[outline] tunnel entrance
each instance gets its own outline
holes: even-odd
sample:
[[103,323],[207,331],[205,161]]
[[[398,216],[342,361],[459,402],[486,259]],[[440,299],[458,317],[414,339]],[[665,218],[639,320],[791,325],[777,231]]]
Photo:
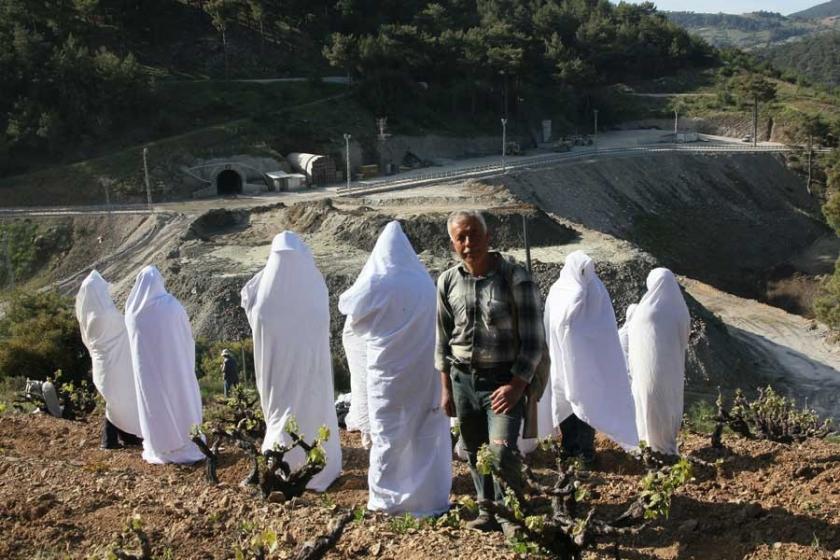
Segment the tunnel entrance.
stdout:
[[227,169],[219,173],[216,178],[217,194],[222,196],[227,195],[233,195],[242,193],[242,178],[235,170]]

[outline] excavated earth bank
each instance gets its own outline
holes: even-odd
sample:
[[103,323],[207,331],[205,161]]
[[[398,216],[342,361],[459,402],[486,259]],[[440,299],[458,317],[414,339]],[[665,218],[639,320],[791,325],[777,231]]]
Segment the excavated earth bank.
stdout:
[[[343,207],[328,200],[287,206],[279,205],[254,210],[212,211],[194,220],[182,237],[183,243],[160,263],[169,289],[189,310],[196,335],[213,339],[238,339],[250,335],[244,314],[239,307],[239,291],[246,281],[264,265],[273,234],[288,228],[303,235],[313,252],[330,290],[332,346],[338,386],[347,387],[347,374],[341,340],[344,319],[337,311],[337,297],[354,282],[384,225],[392,219],[399,219],[414,247],[434,277],[454,263],[445,228],[446,212],[425,212],[403,205],[390,209],[396,212],[366,207]],[[688,295],[693,321],[688,373],[690,391],[707,394],[718,385],[733,387],[749,376],[748,353],[731,338],[722,324]],[[516,252],[522,248],[522,220],[524,215],[537,259],[540,249],[553,250],[568,245],[572,251],[581,234],[568,225],[558,222],[533,206],[519,205],[485,209],[488,225],[495,231],[494,244],[499,250]],[[619,318],[623,318],[627,306],[643,295],[646,274],[658,264],[650,255],[638,251],[615,262],[598,262],[598,272],[610,291]],[[535,260],[534,270],[544,296],[559,274],[562,263]],[[126,284],[118,297],[125,297]]]
[[[768,280],[778,280],[780,266],[830,232],[821,219],[819,203],[806,192],[802,178],[789,170],[779,156],[768,154],[708,155],[658,155],[595,160],[588,165],[567,166],[515,174],[500,180],[516,195],[566,219],[634,243],[673,270],[742,297],[766,299]],[[792,276],[798,269],[791,265],[787,275]]]

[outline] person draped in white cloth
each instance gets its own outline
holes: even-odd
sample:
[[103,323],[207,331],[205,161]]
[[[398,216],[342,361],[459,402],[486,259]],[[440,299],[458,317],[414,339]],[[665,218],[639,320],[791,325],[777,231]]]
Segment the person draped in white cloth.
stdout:
[[95,386],[106,402],[105,419],[101,447],[106,448],[118,447],[118,437],[122,436],[123,444],[136,443],[141,431],[130,346],[123,315],[116,307],[111,297],[108,284],[97,271],[93,270],[82,282],[75,300],[75,310],[83,342],[91,356],[93,380]]
[[[559,279],[552,285],[546,303],[545,319],[551,359],[554,421],[563,430],[563,423],[570,413],[586,424],[602,432],[626,449],[637,448],[639,440],[635,425],[633,401],[613,308],[607,290],[596,275],[593,260],[581,251],[575,251],[566,257]],[[579,450],[584,456],[593,450],[584,446]],[[567,437],[564,432],[564,449]]]
[[348,315],[342,333],[342,341],[346,356],[351,380],[350,406],[345,421],[348,431],[361,433],[362,446],[366,449],[370,449],[370,433],[366,381],[367,371],[366,341],[352,330],[353,318]]
[[[292,441],[285,430],[288,420],[294,416],[304,440],[309,441],[315,438],[321,426],[329,428],[330,438],[323,444],[326,455],[326,466],[306,484],[310,490],[325,491],[340,474],[342,460],[334,398],[332,366],[329,344],[329,304],[327,287],[309,249],[294,232],[285,231],[274,237],[266,266],[241,289],[241,301],[253,333],[256,384],[267,427],[262,446],[263,453],[278,444],[287,445]],[[307,460],[303,449],[295,448],[284,457],[292,470],[302,467]]]
[[619,336],[621,345],[627,364],[627,370],[629,376],[629,349],[628,336],[630,320],[638,304],[630,304],[625,313],[625,322],[619,330]]
[[163,278],[155,266],[147,266],[138,275],[125,307],[125,319],[135,377],[139,417],[143,440],[143,458],[149,463],[191,463],[201,460],[205,457],[190,438],[191,427],[202,424],[202,403],[195,372],[195,344],[187,314],[179,301],[165,290]]
[[352,330],[366,342],[367,370],[367,393],[371,442],[370,465],[368,476],[369,494],[368,508],[394,514],[409,513],[416,516],[434,515],[447,510],[451,483],[451,444],[448,419],[440,408],[440,380],[434,364],[436,298],[435,285],[397,221],[386,225],[358,279],[339,299],[339,310],[352,318]]
[[683,414],[685,358],[690,332],[690,315],[676,279],[671,271],[665,268],[656,268],[647,277],[647,291],[632,314],[628,327],[628,354],[636,412],[636,423],[639,435],[654,451],[675,456],[678,452],[676,440]]

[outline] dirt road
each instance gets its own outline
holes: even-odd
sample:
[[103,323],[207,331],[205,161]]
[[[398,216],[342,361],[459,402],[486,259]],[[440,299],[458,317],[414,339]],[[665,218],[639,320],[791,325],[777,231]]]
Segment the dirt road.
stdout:
[[826,341],[826,328],[810,320],[753,300],[740,298],[718,290],[704,283],[688,278],[681,278],[682,282],[688,292],[707,308],[719,316],[727,325],[732,335],[747,343],[754,353],[757,367],[764,373],[776,377],[796,395],[800,401],[807,400],[807,404],[822,413],[840,419],[840,349]]

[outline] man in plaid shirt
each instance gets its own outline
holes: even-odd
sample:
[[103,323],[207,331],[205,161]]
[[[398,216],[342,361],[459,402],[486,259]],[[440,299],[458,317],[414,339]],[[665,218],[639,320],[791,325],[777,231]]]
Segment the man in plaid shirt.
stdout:
[[[544,334],[540,295],[536,285],[523,267],[495,252],[489,251],[490,235],[482,215],[472,211],[458,211],[449,216],[447,227],[454,250],[463,261],[438,277],[436,368],[440,371],[442,389],[441,406],[450,417],[458,416],[463,441],[469,460],[469,465],[479,501],[489,499],[501,502],[504,497],[494,477],[481,475],[476,469],[477,451],[482,444],[488,443],[494,459],[509,484],[519,486],[521,462],[517,445],[525,408],[523,395],[542,357]],[[499,528],[490,512],[482,510],[477,519],[467,524],[472,528],[488,531]],[[506,537],[512,536],[513,526],[500,519]]]

